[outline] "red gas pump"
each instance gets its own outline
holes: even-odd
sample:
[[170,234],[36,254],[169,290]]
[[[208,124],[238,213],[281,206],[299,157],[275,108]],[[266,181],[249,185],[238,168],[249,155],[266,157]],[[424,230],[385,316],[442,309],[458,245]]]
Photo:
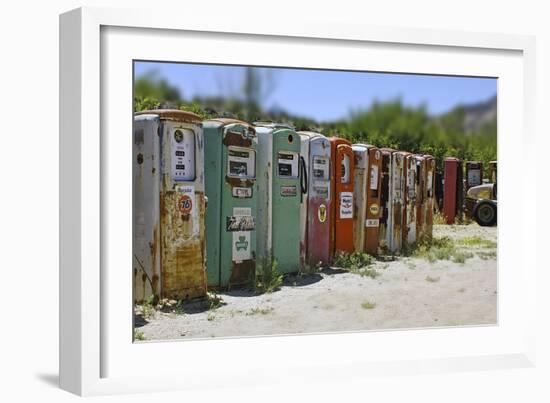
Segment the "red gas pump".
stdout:
[[457,216],[461,217],[463,209],[462,207],[463,201],[463,173],[462,162],[460,159],[453,157],[447,157],[444,161],[444,180],[443,215],[445,216],[447,224],[453,224]]

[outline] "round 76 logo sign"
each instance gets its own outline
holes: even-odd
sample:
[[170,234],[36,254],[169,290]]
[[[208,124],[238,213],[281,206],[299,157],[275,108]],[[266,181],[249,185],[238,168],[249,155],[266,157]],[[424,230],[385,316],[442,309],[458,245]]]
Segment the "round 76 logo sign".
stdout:
[[179,211],[183,214],[189,214],[192,210],[193,204],[192,199],[189,195],[185,194],[180,197],[178,201],[178,207]]

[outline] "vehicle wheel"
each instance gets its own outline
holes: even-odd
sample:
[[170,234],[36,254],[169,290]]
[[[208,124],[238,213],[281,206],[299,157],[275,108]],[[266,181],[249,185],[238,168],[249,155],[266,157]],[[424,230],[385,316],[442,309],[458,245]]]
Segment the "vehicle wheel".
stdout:
[[492,226],[496,225],[497,221],[497,209],[495,204],[488,202],[479,202],[475,208],[474,214],[474,218],[477,223],[481,226]]

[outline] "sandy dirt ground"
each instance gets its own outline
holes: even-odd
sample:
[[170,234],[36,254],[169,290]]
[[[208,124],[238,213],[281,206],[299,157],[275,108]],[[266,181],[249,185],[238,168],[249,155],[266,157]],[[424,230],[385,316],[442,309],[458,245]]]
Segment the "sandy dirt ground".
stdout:
[[[429,262],[426,258],[406,257],[387,262],[378,261],[372,266],[380,274],[373,278],[333,267],[309,276],[287,276],[281,289],[269,294],[256,295],[252,292],[243,290],[219,292],[224,304],[216,309],[209,309],[205,303],[194,303],[183,306],[183,312],[166,312],[156,311],[145,317],[139,314],[135,316],[136,332],[145,340],[181,339],[347,331],[492,324],[497,323],[497,267],[496,248],[485,245],[467,245],[460,248],[474,255],[461,264],[446,259]],[[497,227],[480,227],[476,224],[458,226],[434,226],[434,237],[447,236],[456,241],[470,237],[475,237],[497,242]]]

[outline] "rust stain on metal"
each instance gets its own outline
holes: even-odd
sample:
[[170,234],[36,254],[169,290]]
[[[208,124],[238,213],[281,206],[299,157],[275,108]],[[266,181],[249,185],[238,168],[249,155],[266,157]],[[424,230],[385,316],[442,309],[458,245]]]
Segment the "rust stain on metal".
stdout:
[[[182,216],[177,206],[178,200],[178,192],[164,192],[164,200],[161,206],[161,227],[165,230],[162,239],[163,245],[162,266],[163,270],[162,283],[162,297],[176,299],[189,299],[204,296],[206,292],[206,277],[204,267],[204,249],[203,245],[204,233],[204,226],[202,218],[204,214],[204,196],[203,192],[196,192],[195,197],[201,218],[197,221],[189,219],[189,215]],[[197,229],[193,228],[193,225],[198,225],[199,236],[194,235]]]
[[237,119],[229,118],[213,118],[215,119],[210,119],[210,121],[218,122],[225,126],[231,124],[238,124],[246,127],[252,130],[254,130],[254,126],[246,122]]
[[135,112],[135,115],[142,115],[151,114],[158,115],[161,119],[168,120],[174,120],[179,122],[198,123],[202,123],[202,118],[198,115],[191,112],[174,109],[160,109],[156,110],[147,110],[143,111]]
[[386,252],[388,247],[386,240],[387,238],[389,211],[389,205],[390,201],[389,198],[390,176],[390,168],[391,152],[394,150],[388,149],[381,149],[382,157],[380,187],[380,212],[379,235],[379,246],[382,252]]
[[153,241],[150,246],[151,248],[151,257],[152,255],[151,264],[152,268],[151,273],[152,271],[151,287],[153,295],[159,296],[159,288],[158,290],[159,282],[159,274],[157,270],[158,268],[156,265],[158,247],[157,243],[158,237],[158,229],[155,224],[153,232]]
[[435,158],[430,155],[425,155],[426,163],[426,168],[427,172],[425,186],[425,199],[426,203],[425,212],[425,230],[424,234],[427,239],[431,239],[433,235],[433,213],[434,209],[435,187]]
[[256,267],[255,262],[252,258],[248,260],[244,260],[237,264],[234,260],[232,264],[232,269],[231,276],[229,282],[229,287],[250,284],[255,275],[255,269]]
[[392,234],[395,245],[401,245],[403,237],[402,230],[402,220],[403,214],[402,203],[398,202],[394,202],[393,207],[393,229]]
[[223,144],[227,146],[232,146],[243,147],[247,148],[252,146],[252,139],[247,137],[244,137],[241,133],[237,133],[229,131],[225,135],[224,139],[223,140]]
[[227,175],[225,177],[225,182],[231,186],[232,187],[244,187],[253,188],[255,181],[251,179],[246,179],[234,177],[231,177]]

